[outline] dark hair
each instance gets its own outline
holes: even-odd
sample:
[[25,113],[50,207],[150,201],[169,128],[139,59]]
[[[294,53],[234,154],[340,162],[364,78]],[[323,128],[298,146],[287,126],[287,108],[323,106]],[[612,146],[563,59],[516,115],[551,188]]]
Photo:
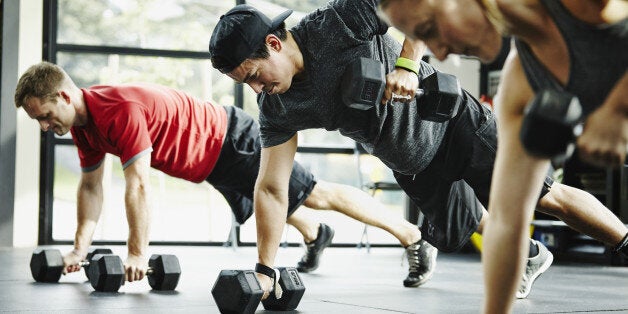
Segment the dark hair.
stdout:
[[24,105],[27,100],[32,97],[36,97],[41,99],[44,101],[52,101],[56,99],[57,93],[60,88],[67,77],[67,74],[57,65],[47,62],[41,62],[28,68],[18,81],[14,97],[15,104],[18,108]]
[[[268,48],[266,45],[265,41],[260,44],[260,46],[246,59],[267,59],[270,55]],[[219,55],[211,57],[211,62],[214,68],[219,69],[226,67],[230,65],[230,61],[224,58]],[[287,38],[287,31],[286,26],[284,21],[278,27],[278,28],[268,34],[276,35],[281,41],[285,41]]]

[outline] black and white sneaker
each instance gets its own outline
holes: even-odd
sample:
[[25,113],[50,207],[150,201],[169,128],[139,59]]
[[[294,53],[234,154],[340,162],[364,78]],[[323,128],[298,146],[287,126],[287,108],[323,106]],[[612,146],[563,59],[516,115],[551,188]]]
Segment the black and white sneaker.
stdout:
[[422,239],[417,242],[407,247],[405,252],[409,265],[409,273],[407,277],[403,282],[405,287],[417,287],[428,281],[432,276],[436,266],[436,261],[438,250],[427,242]]
[[322,253],[331,243],[334,236],[334,230],[329,226],[320,222],[317,238],[311,243],[305,243],[306,252],[302,258],[297,265],[297,269],[299,272],[306,273],[313,271],[317,269],[319,265],[319,260]]

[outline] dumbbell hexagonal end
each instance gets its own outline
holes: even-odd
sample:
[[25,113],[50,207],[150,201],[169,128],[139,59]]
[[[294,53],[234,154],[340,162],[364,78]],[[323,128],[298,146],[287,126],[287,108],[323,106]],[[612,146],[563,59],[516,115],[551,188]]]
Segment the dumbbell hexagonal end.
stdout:
[[343,103],[350,108],[361,110],[369,110],[380,103],[385,87],[385,73],[383,64],[379,61],[362,57],[356,59],[351,63],[347,65],[341,80],[341,95]]
[[62,274],[64,264],[63,263],[63,258],[59,250],[53,249],[37,249],[33,252],[30,264],[31,272],[34,279],[38,282],[58,282]]
[[552,158],[556,161],[560,162],[569,157],[573,151],[575,146],[575,136],[574,131],[580,122],[582,115],[582,111],[581,106],[577,98],[573,95],[565,92],[548,89],[539,91],[525,109],[525,117],[522,122],[520,133],[520,138],[524,147],[530,154],[541,157]]
[[253,270],[222,270],[219,275],[211,291],[213,297],[221,313],[254,313],[262,298],[263,292]]
[[[97,254],[112,254],[114,253],[110,250],[112,249],[104,248],[91,248],[88,252],[87,256],[86,257],[86,261],[91,262],[91,259]],[[89,275],[89,265],[83,266],[86,275],[89,281],[90,278]]]
[[116,255],[104,254],[95,254],[90,262],[89,273],[90,282],[92,286],[96,291],[107,292],[117,292],[124,282],[125,278],[125,271],[122,260]]
[[421,80],[420,86],[424,93],[424,95],[420,97],[425,100],[418,107],[419,116],[424,120],[442,123],[451,119],[457,114],[462,104],[463,94],[459,80],[453,75],[440,72],[434,72]]
[[148,277],[149,285],[156,290],[173,290],[177,287],[181,272],[179,261],[175,255],[161,255],[153,254],[149,260],[149,266],[152,270],[152,273]]
[[287,268],[282,267],[278,268],[280,276],[279,283],[284,292],[280,299],[275,298],[274,292],[266,299],[261,302],[266,310],[285,311],[291,311],[296,309],[305,292],[305,288],[297,270],[294,268]]

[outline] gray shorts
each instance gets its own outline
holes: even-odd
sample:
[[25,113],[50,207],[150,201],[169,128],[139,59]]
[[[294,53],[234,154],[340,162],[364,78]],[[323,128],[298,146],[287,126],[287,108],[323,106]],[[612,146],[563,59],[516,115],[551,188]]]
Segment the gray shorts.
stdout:
[[[473,232],[477,230],[482,216],[482,208],[488,208],[488,203],[497,145],[497,134],[495,118],[490,110],[468,96],[467,104],[457,116],[450,122],[443,141],[430,165],[423,171],[413,176],[394,173],[396,180],[414,203],[418,206],[425,217],[424,223],[421,228],[424,239],[445,253],[455,251],[463,247]],[[539,198],[548,193],[553,181],[551,177],[547,175]]]
[[[261,144],[259,126],[254,119],[239,108],[226,106],[228,121],[228,127],[226,137],[218,160],[213,170],[206,180],[224,196],[231,208],[238,223],[243,224],[253,213],[253,193],[260,165]],[[312,174],[295,161],[289,184],[289,198],[288,217],[308,198],[316,183]]]

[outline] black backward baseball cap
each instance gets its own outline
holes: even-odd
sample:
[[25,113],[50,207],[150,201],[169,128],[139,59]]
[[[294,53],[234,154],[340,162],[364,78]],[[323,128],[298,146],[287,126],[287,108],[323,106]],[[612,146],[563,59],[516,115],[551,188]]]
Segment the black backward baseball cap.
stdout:
[[268,34],[277,29],[286,18],[292,14],[293,10],[288,10],[282,13],[272,20],[255,8],[249,5],[243,4],[236,6],[220,17],[210,39],[209,46],[209,51],[211,59],[215,56],[221,57],[226,62],[218,67],[214,65],[221,73],[228,73],[237,67],[246,59],[256,51]]

